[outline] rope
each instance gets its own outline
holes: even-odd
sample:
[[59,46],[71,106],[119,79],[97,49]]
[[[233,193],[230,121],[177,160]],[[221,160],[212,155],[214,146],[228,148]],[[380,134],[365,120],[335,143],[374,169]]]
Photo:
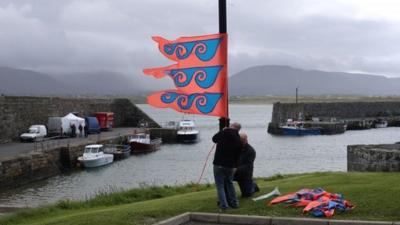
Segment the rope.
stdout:
[[196,184],[196,185],[200,185],[199,184],[203,176],[208,160],[210,156],[216,145],[215,143],[210,150],[208,154],[204,164],[203,167],[201,174]]

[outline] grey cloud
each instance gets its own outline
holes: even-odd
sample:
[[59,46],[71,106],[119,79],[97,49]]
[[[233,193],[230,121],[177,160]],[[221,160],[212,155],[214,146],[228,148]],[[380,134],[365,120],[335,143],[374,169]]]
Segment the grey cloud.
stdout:
[[[96,1],[82,0],[61,1],[47,0],[2,0],[0,6],[0,65],[22,68],[29,68],[58,73],[85,70],[111,70],[129,74],[145,83],[169,85],[169,81],[156,81],[142,74],[141,70],[146,67],[165,66],[174,63],[167,60],[158,52],[156,44],[149,38],[153,35],[159,35],[171,39],[178,37],[218,32],[217,0],[194,1],[174,0],[167,1],[157,0],[138,1],[128,0],[100,0]],[[322,1],[300,0],[271,1],[255,0],[250,1],[228,0],[228,32],[230,36],[230,75],[250,66],[268,64],[288,65],[308,69],[321,69],[333,71],[360,71],[400,76],[400,58],[398,40],[400,36],[400,29],[397,22],[373,19],[360,19],[352,16],[353,10],[333,1]]]

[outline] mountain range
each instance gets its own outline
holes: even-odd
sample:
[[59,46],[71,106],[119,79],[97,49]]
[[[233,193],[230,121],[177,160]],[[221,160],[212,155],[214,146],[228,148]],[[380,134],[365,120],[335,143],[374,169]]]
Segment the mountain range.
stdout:
[[390,78],[380,75],[361,74],[338,72],[328,72],[316,70],[306,70],[284,66],[276,66],[267,65],[251,67],[232,76],[229,80],[230,95],[252,95],[256,96],[271,95],[294,95],[297,87],[301,95],[400,95],[400,78]]
[[[274,95],[294,95],[297,87],[300,95],[400,95],[400,78],[389,78],[381,75],[361,74],[338,72],[328,72],[316,70],[305,70],[287,66],[266,65],[251,67],[231,76],[229,80],[229,93],[231,96],[240,95],[255,96]],[[81,73],[59,74],[55,75],[38,72],[32,70],[18,69],[6,67],[0,67],[0,94],[11,95],[140,95],[149,93],[156,90],[149,88],[153,85],[144,85],[131,76],[109,71],[102,71]]]
[[102,71],[81,73],[77,73],[50,75],[45,73],[42,73],[31,70],[17,69],[6,67],[0,67],[0,93],[8,95],[92,95],[135,95],[147,92],[146,88],[139,84],[132,78],[118,73],[107,71]]

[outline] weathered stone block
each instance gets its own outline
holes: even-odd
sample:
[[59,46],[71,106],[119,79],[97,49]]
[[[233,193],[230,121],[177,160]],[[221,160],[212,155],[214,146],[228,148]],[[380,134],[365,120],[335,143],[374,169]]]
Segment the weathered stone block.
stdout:
[[155,224],[156,225],[181,225],[185,224],[190,221],[190,213],[185,213],[180,215],[179,215],[166,220]]
[[219,217],[219,223],[225,224],[240,225],[249,225],[247,224],[256,225],[270,225],[271,223],[271,219],[270,217],[252,216],[234,215],[222,214]]
[[345,220],[331,220],[329,223],[329,225],[391,225],[394,223],[390,222],[372,221],[363,221]]
[[207,213],[191,213],[190,215],[190,219],[191,221],[206,222],[212,222],[216,223],[218,222],[219,214]]
[[271,225],[328,225],[328,220],[321,219],[317,219],[299,218],[289,218],[273,217],[271,223]]

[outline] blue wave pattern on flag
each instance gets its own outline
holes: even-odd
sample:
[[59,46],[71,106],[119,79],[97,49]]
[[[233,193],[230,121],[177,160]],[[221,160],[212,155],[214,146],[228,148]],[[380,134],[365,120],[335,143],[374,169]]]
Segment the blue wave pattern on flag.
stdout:
[[176,86],[179,87],[185,87],[189,85],[194,77],[196,84],[200,87],[204,89],[211,88],[209,87],[213,86],[217,78],[219,73],[223,67],[222,65],[218,65],[220,66],[202,67],[198,67],[178,69],[174,69],[166,72],[173,79]]
[[169,55],[177,54],[176,55],[176,56],[179,60],[183,60],[190,56],[191,55],[193,50],[194,50],[197,57],[199,59],[203,61],[208,61],[212,59],[215,55],[218,47],[222,39],[223,38],[215,38],[217,39],[212,39],[199,41],[187,42],[177,43],[166,45],[164,47],[164,51]]
[[161,97],[161,101],[166,104],[170,104],[176,101],[179,107],[183,110],[187,110],[192,108],[193,104],[193,102],[197,109],[197,110],[201,112],[202,113],[207,114],[213,111],[218,101],[222,96],[222,93],[201,93],[188,94],[188,95],[175,92],[165,92]]

